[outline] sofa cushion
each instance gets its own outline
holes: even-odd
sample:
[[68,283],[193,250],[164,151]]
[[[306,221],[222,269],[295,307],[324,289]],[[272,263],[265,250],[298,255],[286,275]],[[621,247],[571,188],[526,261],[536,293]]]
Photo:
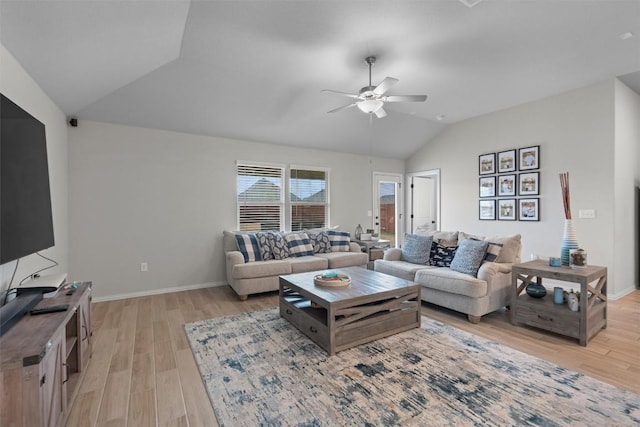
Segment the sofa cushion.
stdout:
[[266,236],[268,240],[271,254],[275,260],[281,260],[289,258],[289,249],[287,244],[282,233],[277,233],[268,233]]
[[432,236],[424,236],[413,234],[405,234],[404,239],[404,243],[401,249],[402,253],[401,260],[416,264],[427,265],[430,258],[430,252],[432,240]]
[[418,271],[426,269],[433,269],[434,267],[411,263],[404,261],[379,260],[374,261],[374,271],[387,274],[407,280],[413,281]]
[[416,272],[414,281],[424,287],[451,293],[458,294],[473,298],[480,298],[487,295],[487,282],[471,276],[467,274],[454,271],[448,268],[433,268],[431,269],[422,269]]
[[363,265],[367,264],[368,260],[368,257],[366,253],[358,252],[333,252],[329,253],[324,253],[316,254],[313,256],[324,258],[328,260],[328,268],[332,269]]
[[432,244],[430,254],[429,265],[439,267],[449,267],[455,255],[458,246],[446,246],[434,241]]
[[297,273],[304,272],[327,269],[328,267],[328,260],[324,258],[317,256],[304,256],[300,257],[292,257],[288,259],[291,267],[291,273]]
[[306,232],[312,244],[314,254],[327,253],[331,253],[331,244],[328,235],[326,231],[316,232],[318,233]]
[[259,261],[243,264],[238,264],[233,267],[233,279],[250,279],[254,278],[276,276],[284,274],[289,274],[292,272],[290,262],[287,260],[271,260],[267,261]]
[[302,232],[300,233],[289,233],[285,234],[284,238],[287,244],[289,251],[289,255],[293,257],[299,257],[313,255],[314,251],[313,247],[306,233]]
[[245,262],[252,262],[261,260],[260,249],[258,243],[258,239],[254,233],[236,233],[235,236],[239,250],[242,254]]
[[460,243],[450,266],[451,270],[471,275],[476,277],[478,270],[484,259],[488,248],[489,242],[467,238]]
[[346,252],[350,251],[350,233],[348,232],[333,230],[328,230],[327,233],[329,237],[331,245],[331,250],[338,252]]

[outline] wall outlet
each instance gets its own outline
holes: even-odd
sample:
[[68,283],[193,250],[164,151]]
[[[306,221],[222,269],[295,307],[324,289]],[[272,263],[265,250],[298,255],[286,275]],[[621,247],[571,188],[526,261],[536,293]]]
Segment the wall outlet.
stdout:
[[583,209],[579,210],[579,218],[582,219],[595,219],[596,217],[596,213],[594,209]]
[[144,262],[140,263],[140,271],[143,272],[147,272],[148,270],[148,266],[147,262]]

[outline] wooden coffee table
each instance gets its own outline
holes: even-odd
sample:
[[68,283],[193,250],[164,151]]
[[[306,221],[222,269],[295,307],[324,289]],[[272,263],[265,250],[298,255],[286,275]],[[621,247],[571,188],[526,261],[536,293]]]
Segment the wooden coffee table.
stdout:
[[339,351],[414,328],[419,328],[421,320],[420,305],[420,286],[399,278],[358,267],[327,270],[351,276],[351,285],[341,288],[327,288],[314,285],[313,277],[324,271],[293,274],[280,276],[279,295],[280,315],[287,320],[331,355]]

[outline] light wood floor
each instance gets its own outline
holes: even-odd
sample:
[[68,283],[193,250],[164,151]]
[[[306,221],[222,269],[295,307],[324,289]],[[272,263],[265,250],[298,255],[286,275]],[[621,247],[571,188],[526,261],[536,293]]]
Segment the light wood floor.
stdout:
[[[215,418],[183,330],[184,323],[277,306],[277,293],[254,296],[243,302],[239,301],[230,287],[224,286],[213,288],[93,304],[93,355],[68,421],[67,426],[216,426]],[[588,347],[581,347],[577,342],[530,328],[511,326],[506,310],[484,316],[479,325],[471,325],[462,314],[423,304],[422,313],[428,316],[609,383],[640,393],[640,290],[609,304],[608,327],[589,342]]]

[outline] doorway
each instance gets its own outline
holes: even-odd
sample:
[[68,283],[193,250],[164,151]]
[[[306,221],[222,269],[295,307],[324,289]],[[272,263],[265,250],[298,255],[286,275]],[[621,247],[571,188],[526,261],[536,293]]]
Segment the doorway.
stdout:
[[440,230],[440,169],[431,170],[413,173],[408,175],[408,187],[407,191],[408,207],[409,214],[408,218],[407,229],[414,233],[422,233],[432,231]]
[[378,173],[374,172],[373,181],[374,220],[373,222],[375,232],[379,234],[380,240],[390,240],[390,247],[396,247],[398,242],[402,227],[402,194],[401,189],[402,175]]

